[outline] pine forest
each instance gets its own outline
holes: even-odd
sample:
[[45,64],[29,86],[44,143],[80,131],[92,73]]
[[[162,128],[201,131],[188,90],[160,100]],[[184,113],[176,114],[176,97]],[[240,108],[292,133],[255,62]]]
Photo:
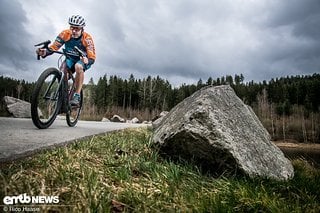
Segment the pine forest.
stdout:
[[[251,81],[246,83],[245,78],[242,74],[233,76],[224,76],[217,78],[210,77],[205,81],[201,79],[195,84],[188,85],[184,84],[177,87],[172,86],[168,81],[158,76],[148,76],[142,79],[137,79],[131,74],[128,79],[124,79],[118,76],[109,76],[105,75],[99,78],[95,83],[93,79],[89,79],[89,83],[84,85],[84,95],[85,101],[81,119],[90,120],[100,120],[104,117],[109,118],[116,114],[128,119],[136,117],[141,121],[150,121],[154,119],[163,111],[170,111],[174,106],[193,93],[203,87],[211,85],[214,86],[228,84],[234,89],[236,93],[247,105],[251,106],[265,127],[269,132],[273,140],[291,141],[309,143],[320,143],[320,74],[316,74],[304,76],[290,76],[273,79],[269,81],[257,82]],[[3,99],[4,96],[10,96],[30,102],[32,92],[36,82],[28,82],[0,76],[0,92],[1,96],[0,113],[1,116],[8,116]]]

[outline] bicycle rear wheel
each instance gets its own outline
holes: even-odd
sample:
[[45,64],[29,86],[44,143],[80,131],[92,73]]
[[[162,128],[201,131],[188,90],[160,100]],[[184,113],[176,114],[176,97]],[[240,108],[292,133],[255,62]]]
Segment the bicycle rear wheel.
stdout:
[[[73,127],[77,124],[78,120],[79,119],[82,108],[83,102],[83,92],[81,89],[80,96],[80,102],[79,106],[71,106],[69,103],[68,110],[66,115],[66,119],[68,126]],[[70,90],[69,99],[73,97],[73,90]]]
[[35,88],[32,95],[31,104],[31,115],[34,125],[40,129],[44,129],[49,127],[55,119],[57,115],[62,103],[61,92],[59,85],[61,80],[61,73],[55,68],[48,68],[42,73],[37,81]]

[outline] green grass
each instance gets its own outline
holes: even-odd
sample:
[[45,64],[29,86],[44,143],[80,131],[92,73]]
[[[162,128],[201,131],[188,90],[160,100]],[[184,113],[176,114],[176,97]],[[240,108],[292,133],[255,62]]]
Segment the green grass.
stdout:
[[295,168],[295,177],[287,182],[281,182],[259,178],[253,179],[241,176],[223,177],[214,178],[207,174],[203,174],[200,169],[191,163],[175,162],[162,158],[150,144],[151,132],[145,129],[137,129],[135,130],[125,130],[94,137],[88,140],[76,142],[67,146],[44,152],[19,162],[3,165],[0,172],[0,199],[8,195],[17,195],[25,193],[35,196],[40,195],[59,196],[59,204],[41,206],[41,210],[53,212],[179,212],[320,212],[320,171],[302,160],[292,161]]

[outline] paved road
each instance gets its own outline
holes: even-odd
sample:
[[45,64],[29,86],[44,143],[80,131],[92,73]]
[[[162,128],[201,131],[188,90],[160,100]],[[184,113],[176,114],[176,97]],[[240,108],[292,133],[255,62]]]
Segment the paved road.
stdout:
[[42,130],[37,129],[33,124],[31,119],[24,119],[0,117],[0,163],[7,162],[24,157],[29,156],[41,150],[63,145],[72,141],[94,135],[101,134],[106,132],[128,128],[132,128],[145,126],[147,125],[139,124],[105,122],[79,121],[76,127],[68,127],[65,120],[56,120],[50,128]]

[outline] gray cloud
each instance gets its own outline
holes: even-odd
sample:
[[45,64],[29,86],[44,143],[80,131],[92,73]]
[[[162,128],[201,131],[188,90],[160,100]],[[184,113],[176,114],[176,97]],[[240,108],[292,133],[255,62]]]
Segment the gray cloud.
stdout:
[[289,2],[283,1],[273,2],[268,13],[268,17],[260,27],[268,31],[270,35],[273,34],[272,38],[265,38],[266,45],[263,51],[264,57],[260,60],[266,60],[270,66],[265,66],[269,72],[266,77],[278,76],[277,71],[280,75],[301,74],[309,74],[320,71],[320,7],[320,2],[316,0],[308,0],[304,1],[294,0]]
[[[7,51],[2,51],[0,68],[12,66],[17,67],[24,67],[27,71],[31,67],[44,67],[50,63],[54,63],[54,59],[46,59],[46,62],[36,64],[33,58],[30,66],[22,66],[21,63],[26,63],[34,56],[32,44],[49,38],[54,39],[57,33],[67,26],[66,21],[68,16],[77,13],[84,15],[87,20],[87,31],[93,35],[96,44],[97,54],[97,60],[95,64],[86,75],[96,79],[104,74],[113,75],[119,75],[126,78],[132,73],[137,77],[144,77],[148,75],[158,75],[171,81],[176,84],[195,82],[201,78],[205,81],[209,76],[218,77],[226,74],[231,75],[243,73],[246,79],[259,81],[287,75],[310,74],[320,71],[320,2],[316,0],[304,0],[280,1],[274,0],[248,1],[226,0],[228,1],[208,0],[190,1],[192,0],[160,1],[141,0],[133,2],[121,0],[111,0],[92,3],[90,0],[80,0],[76,7],[70,0],[63,1],[65,7],[52,11],[52,4],[31,0],[26,1],[1,1],[1,11],[5,9],[6,13],[1,13],[1,20],[7,20],[1,30],[5,41],[1,48]],[[14,47],[9,44],[12,38],[17,41]],[[56,1],[53,6],[57,9],[61,2]],[[14,55],[19,56],[19,60],[12,61]],[[29,54],[22,53],[28,48]],[[60,15],[65,14],[66,18]]]
[[23,78],[26,74],[28,77],[29,66],[28,68],[28,63],[31,58],[30,55],[30,45],[29,41],[30,35],[25,29],[24,24],[27,20],[26,15],[20,3],[14,0],[12,1],[1,1],[0,4],[1,11],[0,14],[0,33],[1,35],[0,50],[1,48],[0,57],[1,68],[0,73],[3,75]]

